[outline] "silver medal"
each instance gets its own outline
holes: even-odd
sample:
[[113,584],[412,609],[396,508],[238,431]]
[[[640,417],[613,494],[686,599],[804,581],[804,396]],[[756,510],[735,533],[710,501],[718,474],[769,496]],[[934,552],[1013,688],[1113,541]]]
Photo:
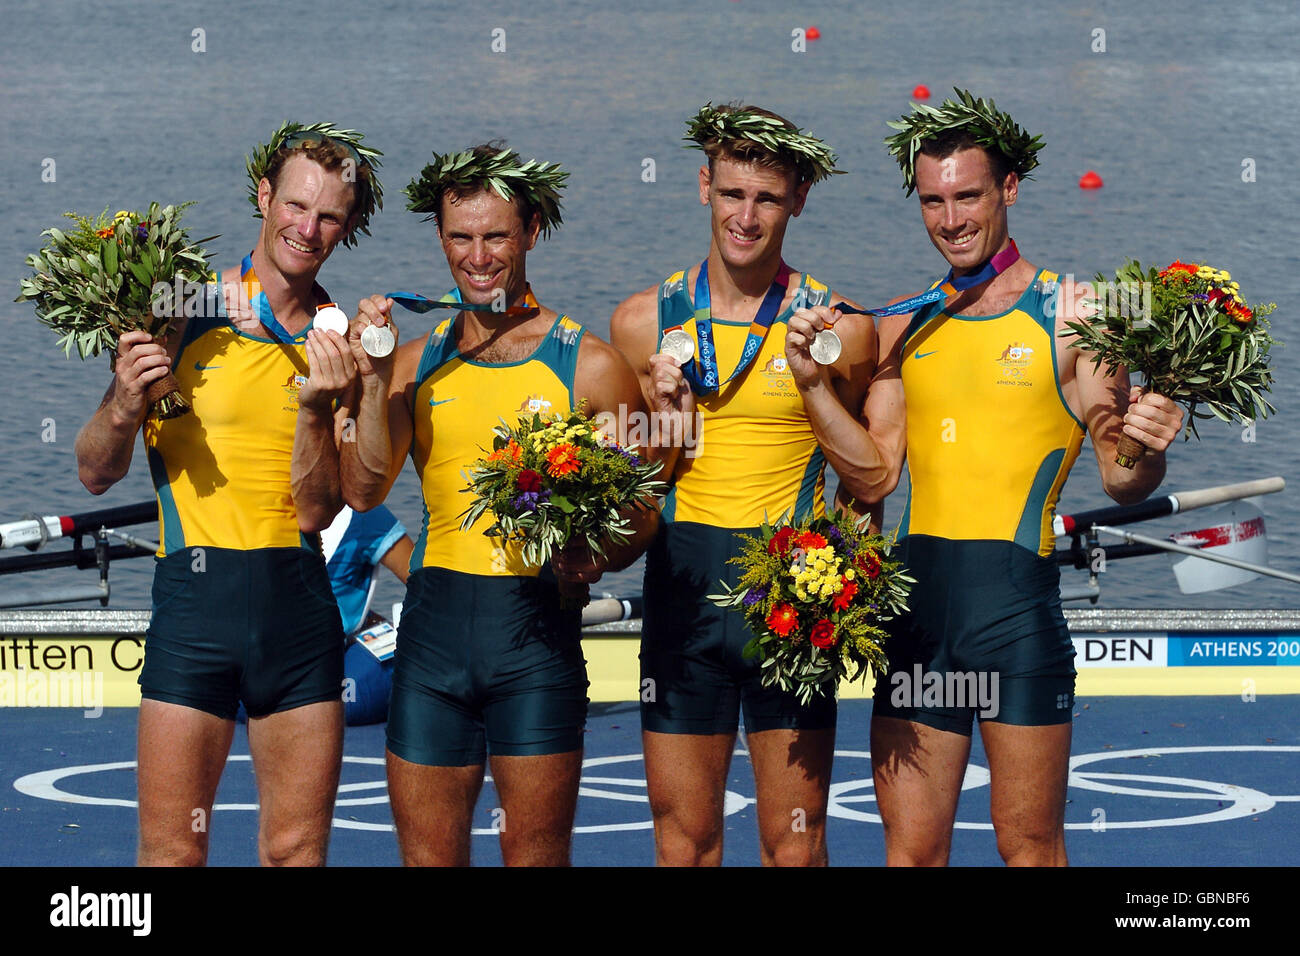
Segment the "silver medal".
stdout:
[[388,356],[393,350],[395,346],[395,338],[391,330],[386,326],[369,325],[362,331],[360,339],[363,350],[370,356],[376,358],[382,358]]
[[322,331],[333,331],[342,336],[346,336],[349,330],[350,322],[345,312],[336,306],[330,305],[318,310],[313,321],[313,328]]
[[677,361],[679,367],[683,366],[693,358],[695,353],[695,344],[691,335],[681,329],[675,329],[666,333],[663,337],[660,344],[660,353],[669,355]]
[[816,333],[809,350],[812,357],[818,364],[825,365],[833,364],[840,357],[842,350],[842,342],[836,333],[828,329],[824,329]]

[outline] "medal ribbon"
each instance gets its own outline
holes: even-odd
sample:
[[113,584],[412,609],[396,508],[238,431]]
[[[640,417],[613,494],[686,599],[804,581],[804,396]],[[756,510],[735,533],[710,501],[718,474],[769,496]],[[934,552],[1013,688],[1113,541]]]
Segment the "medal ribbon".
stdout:
[[685,318],[694,317],[699,348],[697,357],[680,369],[694,392],[699,395],[713,394],[738,375],[744,372],[757,355],[768,331],[775,320],[785,295],[791,270],[783,261],[773,282],[750,325],[738,364],[726,380],[719,382],[717,359],[712,333],[711,301],[708,280],[706,259],[701,265],[697,277],[693,304],[687,297],[684,285],[671,300],[672,317],[684,320],[665,329],[664,334],[683,328]]
[[[406,309],[421,314],[440,308],[447,308],[466,311],[489,312],[497,311],[492,304],[462,303],[459,288],[454,288],[439,300],[431,299],[421,294],[401,291],[388,292],[384,294]],[[502,314],[509,315],[517,315],[541,309],[528,284],[523,305],[507,307]]]
[[296,336],[289,333],[276,319],[268,299],[254,270],[251,251],[241,262],[241,287],[248,295],[248,302],[257,318],[273,339],[283,344],[301,344],[305,341],[309,326]]
[[1009,239],[1009,245],[974,272],[954,279],[951,267],[941,284],[924,293],[908,298],[892,305],[874,309],[856,309],[842,302],[832,307],[842,313],[881,316],[889,316],[912,312],[924,305],[947,298],[960,292],[990,280],[1006,270],[1021,258],[1014,240]]

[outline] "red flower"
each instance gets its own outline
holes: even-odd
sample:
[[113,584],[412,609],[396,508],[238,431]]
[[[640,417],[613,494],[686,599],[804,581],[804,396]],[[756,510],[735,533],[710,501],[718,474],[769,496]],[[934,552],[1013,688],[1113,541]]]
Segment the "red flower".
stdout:
[[869,549],[865,549],[859,553],[855,559],[856,566],[865,574],[870,578],[874,578],[879,575],[881,568],[881,564],[879,559],[874,552]]
[[549,472],[552,476],[561,477],[579,471],[581,467],[581,463],[578,458],[578,449],[568,442],[557,445],[546,454]]
[[806,531],[799,535],[796,544],[805,550],[810,550],[825,547],[827,543],[825,538],[821,535],[810,531]]
[[772,632],[785,638],[798,623],[797,613],[794,608],[785,602],[774,607],[766,619],[766,625]]
[[1194,264],[1186,264],[1179,261],[1175,260],[1169,267],[1159,273],[1160,278],[1169,277],[1179,273],[1183,273],[1189,277],[1195,277],[1198,271],[1198,266]]
[[768,546],[768,550],[769,554],[786,554],[789,550],[791,541],[795,535],[795,531],[789,527],[783,527],[777,531],[769,541]]
[[541,490],[542,486],[542,476],[535,471],[528,469],[521,471],[518,477],[518,487],[521,492],[537,492]]
[[842,578],[843,587],[839,594],[835,596],[832,602],[832,606],[833,610],[840,611],[846,610],[858,592],[858,587],[856,583]]
[[828,619],[822,619],[813,626],[810,635],[810,641],[814,646],[824,649],[833,647],[837,643],[834,634],[834,626]]

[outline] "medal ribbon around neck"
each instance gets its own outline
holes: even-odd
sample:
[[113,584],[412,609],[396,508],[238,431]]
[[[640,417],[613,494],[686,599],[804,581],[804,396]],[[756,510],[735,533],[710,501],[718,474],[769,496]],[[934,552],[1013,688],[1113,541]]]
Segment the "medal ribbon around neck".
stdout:
[[540,305],[533,294],[530,285],[526,285],[524,305],[509,306],[502,313],[491,304],[463,303],[459,288],[454,288],[438,300],[431,299],[421,294],[401,291],[387,292],[385,296],[392,299],[407,310],[422,314],[440,308],[480,312],[495,312],[506,315],[519,315],[541,309]]
[[757,355],[768,331],[776,318],[785,295],[791,270],[783,261],[773,282],[750,325],[738,364],[726,380],[719,382],[716,351],[712,334],[711,304],[706,259],[701,265],[697,277],[693,304],[687,296],[684,287],[672,298],[670,307],[676,324],[664,329],[664,334],[683,328],[686,318],[694,317],[698,344],[698,356],[680,369],[696,395],[710,395],[745,371]]
[[276,319],[267,297],[253,267],[251,251],[241,262],[241,288],[247,292],[249,304],[259,321],[274,340],[283,344],[299,345],[305,342],[307,334],[312,326],[308,325],[299,335],[295,336],[288,332]]
[[881,316],[890,316],[912,312],[924,305],[944,299],[995,278],[1021,258],[1014,240],[1009,239],[1009,245],[972,273],[955,278],[951,268],[942,282],[927,292],[906,299],[892,305],[874,309],[856,309],[842,302],[832,307],[842,313]]

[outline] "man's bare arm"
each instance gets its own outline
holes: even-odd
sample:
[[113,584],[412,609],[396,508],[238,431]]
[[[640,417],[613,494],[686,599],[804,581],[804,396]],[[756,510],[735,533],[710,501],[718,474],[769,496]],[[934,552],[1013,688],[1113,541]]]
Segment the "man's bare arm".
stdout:
[[[396,480],[410,447],[413,431],[411,404],[415,376],[426,337],[401,345],[385,359],[375,359],[365,355],[359,344],[360,331],[368,324],[390,324],[392,301],[380,296],[373,296],[361,302],[349,336],[359,371],[358,380],[348,404],[355,413],[355,426],[350,439],[340,442],[340,481],[344,501],[356,511],[367,511],[384,501]],[[394,336],[398,334],[397,326],[391,325]]]
[[[75,445],[79,479],[91,494],[100,495],[128,474],[137,434],[145,420],[149,408],[147,393],[150,386],[168,373],[173,360],[165,343],[155,341],[147,332],[125,332],[119,339],[115,374],[97,410],[78,434]],[[181,330],[177,330],[172,339],[178,341]]]
[[661,480],[669,481],[688,436],[696,436],[693,419],[695,412],[694,395],[674,359],[658,353],[658,287],[654,286],[631,297],[618,306],[611,319],[611,342],[634,372],[651,421],[649,448],[641,450],[651,460],[662,462]]

